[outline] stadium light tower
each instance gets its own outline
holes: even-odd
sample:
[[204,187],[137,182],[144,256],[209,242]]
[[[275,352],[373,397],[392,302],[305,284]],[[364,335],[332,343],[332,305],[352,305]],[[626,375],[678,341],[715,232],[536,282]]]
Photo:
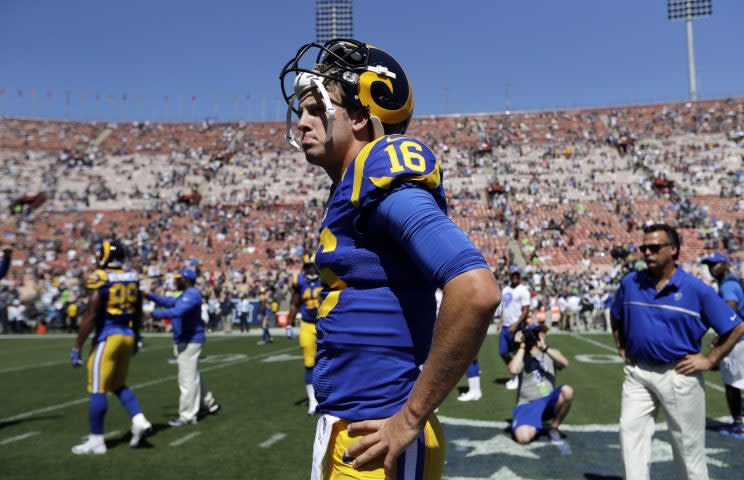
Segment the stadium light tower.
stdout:
[[329,40],[336,38],[353,38],[352,19],[352,0],[316,0],[316,41],[322,44]]
[[711,0],[668,0],[668,19],[672,21],[679,20],[685,20],[686,24],[688,59],[688,72],[689,78],[690,100],[697,100],[696,83],[696,77],[694,59],[693,32],[692,27],[692,19],[697,17],[710,16],[712,12]]

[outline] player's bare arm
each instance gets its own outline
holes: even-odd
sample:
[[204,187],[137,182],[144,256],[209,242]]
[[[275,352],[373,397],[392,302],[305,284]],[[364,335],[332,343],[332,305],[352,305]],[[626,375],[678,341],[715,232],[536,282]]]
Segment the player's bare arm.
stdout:
[[300,310],[301,302],[299,291],[295,289],[291,298],[290,304],[290,308],[288,318],[290,323],[294,325],[294,320]]
[[89,299],[85,313],[80,323],[78,334],[75,341],[73,349],[79,351],[80,350],[90,334],[94,330],[96,315],[100,309],[101,303],[101,296],[98,290],[94,290]]
[[371,433],[349,448],[347,455],[355,459],[353,465],[357,468],[380,455],[385,455],[384,463],[386,475],[390,476],[395,464],[395,460],[423,429],[429,417],[441,403],[463,375],[477,353],[483,341],[494,312],[501,300],[500,290],[489,269],[475,269],[456,276],[444,286],[441,308],[435,327],[431,350],[417,381],[408,400],[400,411],[388,419],[358,422],[349,424],[349,431],[356,432],[370,431]]

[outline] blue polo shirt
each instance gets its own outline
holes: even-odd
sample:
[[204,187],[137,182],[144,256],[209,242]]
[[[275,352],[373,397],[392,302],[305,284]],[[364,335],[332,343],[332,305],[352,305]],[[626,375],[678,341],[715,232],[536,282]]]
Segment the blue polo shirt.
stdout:
[[743,290],[739,280],[735,275],[729,273],[719,285],[719,295],[725,302],[732,301],[737,304],[737,312],[739,316],[744,318],[744,290]]
[[611,309],[612,315],[622,322],[626,351],[634,360],[652,364],[663,364],[676,361],[688,354],[700,353],[701,349],[701,338],[710,327],[719,335],[725,334],[741,323],[740,319],[712,288],[678,266],[669,282],[660,292],[656,291],[655,282],[646,270],[630,273],[622,281]]

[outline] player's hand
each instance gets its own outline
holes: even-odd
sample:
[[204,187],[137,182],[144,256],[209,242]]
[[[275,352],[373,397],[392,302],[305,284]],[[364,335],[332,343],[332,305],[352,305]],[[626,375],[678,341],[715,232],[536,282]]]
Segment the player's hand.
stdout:
[[521,330],[517,332],[514,337],[514,342],[517,343],[522,343],[524,335],[522,331]]
[[74,348],[71,352],[70,357],[71,363],[73,368],[78,368],[82,366],[82,360],[80,356],[80,351]]
[[521,323],[517,322],[507,328],[508,332],[512,334],[514,334],[518,329],[520,324]]
[[393,479],[397,458],[418,437],[426,424],[421,425],[408,420],[406,415],[402,409],[388,419],[370,420],[352,423],[347,426],[350,433],[370,432],[347,449],[345,456],[353,459],[352,466],[358,468],[383,455],[385,476],[386,479]]
[[547,345],[543,336],[539,336],[536,345],[540,350],[544,350],[547,346]]
[[705,356],[699,353],[697,354],[687,354],[675,367],[675,369],[678,373],[686,375],[692,375],[699,372],[703,372],[709,370],[713,367],[713,363]]
[[618,354],[624,362],[626,365],[630,365],[632,362],[630,358],[625,349],[625,348],[621,347],[617,347]]

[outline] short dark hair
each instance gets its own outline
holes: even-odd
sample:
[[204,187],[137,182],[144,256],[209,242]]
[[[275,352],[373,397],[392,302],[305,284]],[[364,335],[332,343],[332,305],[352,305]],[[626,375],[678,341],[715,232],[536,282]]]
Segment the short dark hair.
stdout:
[[681,244],[682,240],[679,234],[675,228],[669,225],[665,224],[654,224],[646,226],[643,230],[644,234],[653,233],[658,231],[662,231],[666,234],[668,243],[673,247],[677,248],[677,253],[673,256],[674,260],[678,259]]

